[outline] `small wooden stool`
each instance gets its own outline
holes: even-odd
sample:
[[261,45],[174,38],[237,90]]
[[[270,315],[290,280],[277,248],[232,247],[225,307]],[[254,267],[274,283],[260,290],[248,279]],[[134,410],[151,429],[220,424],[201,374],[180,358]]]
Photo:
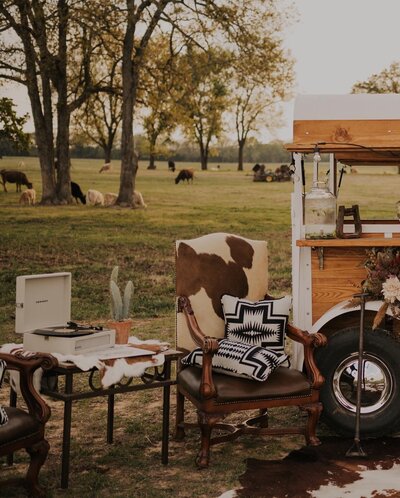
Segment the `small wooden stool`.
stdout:
[[[345,206],[339,206],[338,213],[336,230],[336,234],[338,238],[348,239],[355,238],[360,238],[362,231],[362,226],[359,213],[359,205],[354,205],[350,208],[345,208]],[[345,217],[351,217],[354,224],[355,229],[353,233],[344,233],[344,225]]]

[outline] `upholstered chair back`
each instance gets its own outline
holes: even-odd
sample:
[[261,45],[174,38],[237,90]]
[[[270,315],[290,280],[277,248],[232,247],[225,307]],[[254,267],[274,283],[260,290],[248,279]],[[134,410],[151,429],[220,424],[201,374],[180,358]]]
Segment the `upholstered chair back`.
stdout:
[[[215,233],[188,240],[177,240],[176,245],[176,296],[188,296],[199,325],[205,335],[220,338],[224,337],[224,322],[221,298],[223,294],[254,300],[262,299],[268,291],[268,255],[267,242],[249,239],[226,233]],[[177,314],[176,325],[176,348],[192,351],[197,346],[192,339],[182,312]]]

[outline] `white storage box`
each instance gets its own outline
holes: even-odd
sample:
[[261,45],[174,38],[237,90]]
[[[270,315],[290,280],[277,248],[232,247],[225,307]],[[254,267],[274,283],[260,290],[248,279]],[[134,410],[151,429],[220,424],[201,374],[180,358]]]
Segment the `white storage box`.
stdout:
[[[113,347],[115,343],[115,331],[107,329],[99,330],[90,329],[82,333],[87,335],[80,335],[72,329],[70,333],[64,329],[70,320],[71,308],[71,273],[59,273],[19,276],[16,280],[16,320],[15,324],[16,332],[24,334],[23,340],[24,348],[28,350],[40,352],[68,354],[79,354]],[[60,336],[61,332],[67,335]]]

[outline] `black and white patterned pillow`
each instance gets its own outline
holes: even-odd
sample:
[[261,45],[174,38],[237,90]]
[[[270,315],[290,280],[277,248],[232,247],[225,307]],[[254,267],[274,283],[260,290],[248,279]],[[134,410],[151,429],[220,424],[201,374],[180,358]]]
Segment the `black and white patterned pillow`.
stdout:
[[275,351],[276,352],[284,353],[285,343],[285,332],[292,301],[291,296],[286,296],[282,298],[273,300],[260,300],[255,302],[225,294],[221,299],[225,321],[225,337],[232,341],[236,341],[251,345],[261,346]]
[[[244,377],[260,381],[265,381],[272,372],[280,365],[289,360],[286,354],[275,352],[259,346],[251,346],[238,342],[234,342],[223,338],[219,343],[218,351],[213,355],[212,362],[212,367],[214,371],[237,377]],[[181,360],[183,364],[192,366],[201,367],[203,360],[203,351],[198,347]]]
[[[0,404],[0,427],[8,422],[8,417],[3,407]],[[6,363],[2,360],[0,360],[0,389],[2,384],[2,383],[6,367]]]

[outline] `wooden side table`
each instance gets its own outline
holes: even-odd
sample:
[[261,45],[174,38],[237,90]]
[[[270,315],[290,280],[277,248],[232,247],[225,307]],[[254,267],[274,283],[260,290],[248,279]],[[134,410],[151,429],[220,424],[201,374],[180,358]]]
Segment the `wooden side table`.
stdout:
[[[64,402],[62,451],[61,480],[61,489],[67,489],[69,481],[70,447],[71,437],[72,407],[73,401],[97,397],[107,397],[107,443],[113,443],[114,412],[115,394],[134,392],[150,389],[163,388],[162,442],[161,459],[163,464],[168,464],[169,421],[170,409],[170,386],[176,384],[176,380],[171,378],[172,362],[180,359],[181,353],[171,349],[164,352],[165,360],[163,366],[147,369],[141,378],[142,384],[132,384],[133,378],[127,379],[108,388],[99,387],[95,386],[95,378],[98,373],[98,369],[93,369],[86,372],[69,363],[62,363],[50,371],[47,380],[47,386],[42,388],[41,392],[51,398],[60,400]],[[87,386],[82,390],[74,391],[74,377],[79,374],[87,376]],[[57,387],[57,378],[64,376],[64,389],[61,393]],[[16,406],[16,393],[11,389],[10,394],[10,406]]]

